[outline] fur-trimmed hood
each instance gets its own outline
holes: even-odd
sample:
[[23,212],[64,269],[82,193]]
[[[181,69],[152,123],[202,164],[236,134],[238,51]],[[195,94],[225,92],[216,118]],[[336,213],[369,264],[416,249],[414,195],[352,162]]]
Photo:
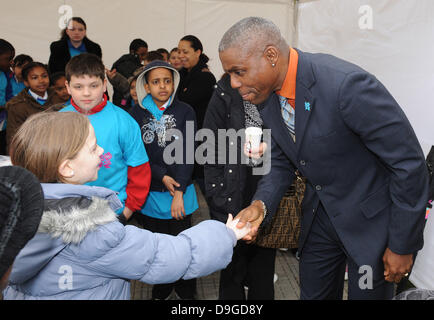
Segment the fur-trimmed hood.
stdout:
[[89,186],[64,184],[44,184],[42,186],[44,192],[45,202],[44,213],[39,227],[38,232],[50,234],[54,238],[61,237],[64,243],[79,243],[86,236],[88,232],[93,231],[97,226],[118,220],[115,211],[122,206],[115,192],[106,188]]

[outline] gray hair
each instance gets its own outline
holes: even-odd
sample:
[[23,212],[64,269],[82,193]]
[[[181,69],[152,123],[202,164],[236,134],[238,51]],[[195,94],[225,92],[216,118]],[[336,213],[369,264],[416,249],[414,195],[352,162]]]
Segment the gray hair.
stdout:
[[218,51],[221,52],[234,47],[248,50],[255,44],[256,49],[258,44],[263,45],[264,50],[267,45],[275,45],[279,50],[283,51],[289,49],[285,39],[283,38],[279,29],[272,21],[261,17],[247,17],[237,22],[225,32],[219,44]]

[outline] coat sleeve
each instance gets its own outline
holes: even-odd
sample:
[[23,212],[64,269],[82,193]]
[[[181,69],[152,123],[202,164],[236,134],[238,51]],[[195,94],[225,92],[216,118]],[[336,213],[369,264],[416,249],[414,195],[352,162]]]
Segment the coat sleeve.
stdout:
[[[216,221],[208,220],[184,231],[177,236],[155,233],[129,225],[123,228],[119,222],[114,222],[116,228],[111,229],[111,237],[118,237],[121,232],[122,236],[115,247],[102,257],[91,263],[90,267],[96,269],[110,277],[138,280],[149,284],[170,283],[182,278],[187,279],[205,276],[224,268],[230,263],[236,240],[235,234],[222,223]],[[109,241],[106,235],[104,241]]]
[[265,224],[271,221],[271,219],[275,212],[283,196],[293,182],[295,177],[295,168],[274,140],[275,139],[271,138],[271,164],[270,172],[262,177],[258,182],[258,186],[252,201],[259,200],[263,201],[267,209],[267,214],[263,223]]
[[422,149],[412,128],[404,113],[385,87],[373,76],[364,72],[354,72],[347,75],[341,86],[339,100],[340,113],[346,125],[358,135],[366,147],[377,156],[379,160],[390,172],[389,193],[392,201],[389,225],[388,247],[397,254],[407,254],[415,252],[421,247],[423,231],[424,215],[428,198],[428,174]]

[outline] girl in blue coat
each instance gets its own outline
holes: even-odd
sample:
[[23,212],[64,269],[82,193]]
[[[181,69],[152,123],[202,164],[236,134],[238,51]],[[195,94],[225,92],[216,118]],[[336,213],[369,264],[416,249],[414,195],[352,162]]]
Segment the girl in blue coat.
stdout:
[[125,226],[119,222],[114,211],[122,205],[114,192],[106,188],[82,185],[97,178],[103,151],[97,144],[93,128],[85,116],[74,112],[59,113],[39,113],[29,118],[15,135],[11,145],[11,160],[14,165],[22,166],[35,174],[42,183],[45,198],[44,213],[37,233],[22,250],[14,262],[8,287],[3,291],[4,299],[130,299],[130,278],[151,284],[174,282],[180,278],[187,279],[205,276],[225,267],[231,260],[233,248],[238,240],[249,232],[248,228],[238,229],[230,215],[226,225],[220,222],[208,220],[184,231],[177,236],[154,233],[129,225]]

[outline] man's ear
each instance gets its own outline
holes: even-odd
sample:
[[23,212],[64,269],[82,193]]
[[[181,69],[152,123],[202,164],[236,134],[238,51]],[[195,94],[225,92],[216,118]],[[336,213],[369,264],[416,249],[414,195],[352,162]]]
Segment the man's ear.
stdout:
[[264,55],[265,57],[270,63],[275,65],[276,64],[279,57],[279,52],[275,46],[270,45],[268,46],[267,46],[264,52]]
[[60,165],[59,164],[58,172],[61,177],[65,179],[69,179],[73,177],[74,176],[74,172],[70,165],[70,160],[67,159],[67,160],[62,161]]

